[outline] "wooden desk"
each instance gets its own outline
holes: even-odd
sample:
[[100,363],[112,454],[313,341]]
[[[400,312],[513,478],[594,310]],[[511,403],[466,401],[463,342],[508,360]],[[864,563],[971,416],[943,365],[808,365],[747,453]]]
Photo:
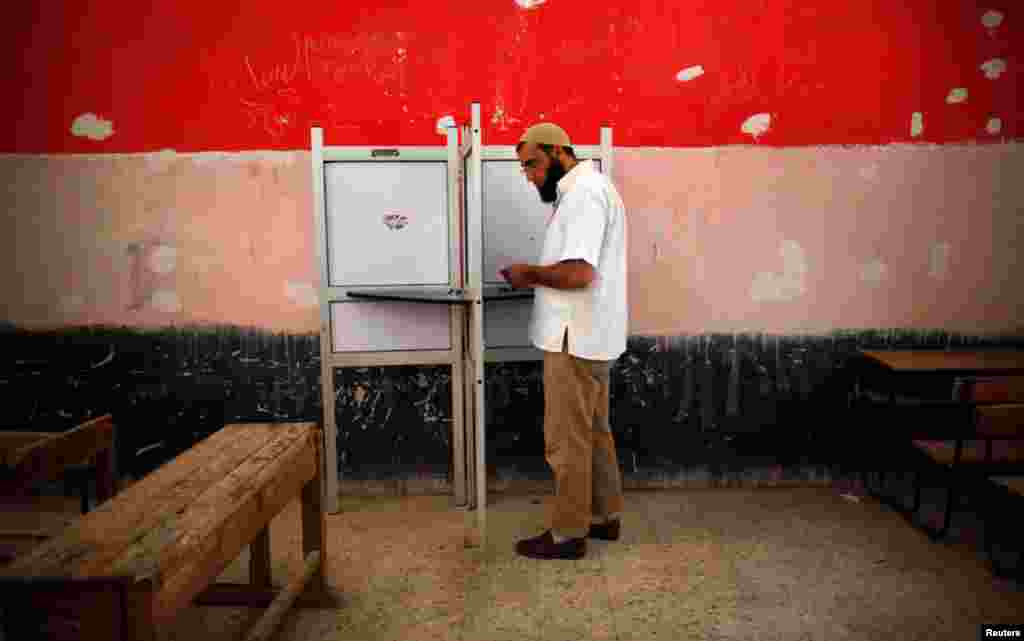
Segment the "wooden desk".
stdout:
[[40,432],[8,431],[0,432],[0,493],[16,494],[32,483],[56,479],[68,465],[85,463],[95,458],[97,465],[97,490],[100,503],[114,494],[113,462],[114,426],[111,415],[107,414],[85,422],[68,431],[55,433]]
[[[1008,515],[1017,514],[1024,499],[1024,476],[1007,476],[1005,477],[990,477],[991,493],[985,503],[984,516],[985,528],[984,526],[985,546],[991,570],[997,576],[1020,580],[1024,579],[1024,563],[1019,562],[1024,552],[1021,546],[1020,528],[1017,520]],[[1018,562],[1016,567],[1010,567],[1000,562],[994,550],[996,543],[1014,543],[1018,553]]]
[[1024,375],[1024,351],[1012,350],[860,350],[860,354],[870,362],[894,374],[909,374],[913,375],[934,374],[949,376],[1012,375]]
[[[861,350],[855,368],[855,403],[861,407],[872,405],[861,398],[861,385],[883,392],[888,401],[881,406],[894,413],[900,404],[909,423],[906,427],[918,433],[919,438],[960,439],[969,434],[971,418],[976,406],[983,403],[960,395],[956,387],[957,380],[964,378],[1018,376],[1024,375],[1024,350]],[[915,487],[914,507],[908,508],[880,492],[873,491],[866,470],[862,475],[867,492],[909,518],[920,508],[920,487]],[[934,539],[943,537],[948,529],[955,494],[951,483],[946,489],[947,507],[941,528],[935,529],[926,524],[914,524]],[[914,396],[915,384],[927,380],[924,388],[940,397],[907,403],[897,403],[897,398],[901,393]],[[948,424],[950,418],[963,423],[962,430],[954,424],[952,433]],[[880,470],[881,483],[884,484],[885,472]],[[926,433],[931,429],[935,433],[930,436]]]

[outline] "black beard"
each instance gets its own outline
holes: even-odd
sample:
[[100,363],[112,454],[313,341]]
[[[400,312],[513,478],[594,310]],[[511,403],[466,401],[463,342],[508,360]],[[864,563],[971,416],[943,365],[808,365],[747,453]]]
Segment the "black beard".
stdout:
[[561,164],[553,159],[551,164],[548,169],[546,180],[538,189],[542,202],[547,203],[554,203],[557,199],[558,194],[557,189],[557,182],[567,174]]

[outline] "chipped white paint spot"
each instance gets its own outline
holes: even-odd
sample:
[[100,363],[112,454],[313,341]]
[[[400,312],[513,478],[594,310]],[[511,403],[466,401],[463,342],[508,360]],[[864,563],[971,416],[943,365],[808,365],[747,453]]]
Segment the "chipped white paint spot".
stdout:
[[220,264],[219,258],[215,255],[193,255],[189,261],[189,266],[197,275],[205,275]]
[[878,163],[873,163],[860,169],[859,172],[862,178],[870,182],[876,182],[878,178],[879,168]]
[[158,290],[153,293],[149,303],[151,307],[160,311],[169,312],[176,312],[181,311],[182,307],[177,293],[173,290]]
[[948,272],[948,266],[951,249],[950,243],[946,242],[939,242],[932,245],[929,255],[929,275],[933,278],[940,280],[944,280]]
[[753,136],[755,139],[766,132],[769,128],[771,123],[771,115],[767,113],[758,113],[746,119],[741,127],[742,132]]
[[1002,23],[1004,15],[999,11],[995,10],[988,10],[982,15],[981,22],[986,28],[993,29],[999,26]]
[[980,68],[985,74],[986,78],[991,79],[997,79],[1006,69],[1006,61],[1000,58],[994,58],[983,63]]
[[804,251],[801,245],[794,241],[788,240],[781,243],[780,254],[783,259],[783,269],[782,273],[768,272],[760,272],[755,275],[751,288],[751,299],[755,302],[780,301],[792,301],[805,293],[805,284],[808,267]]
[[968,97],[968,92],[966,88],[959,87],[961,88],[955,88],[951,90],[946,99],[947,104],[953,104],[965,102]]
[[697,283],[703,283],[705,279],[706,268],[704,255],[699,254],[695,257],[694,266],[694,276]]
[[156,245],[149,258],[150,269],[155,273],[160,274],[167,274],[172,272],[176,269],[177,255],[177,251],[176,247],[168,245]]
[[62,312],[67,313],[75,312],[83,306],[85,302],[84,296],[80,294],[72,294],[62,298],[60,302],[60,307]]
[[704,68],[700,65],[688,67],[682,70],[675,76],[678,81],[684,82],[692,80],[704,74]]
[[1001,119],[996,117],[988,119],[986,126],[986,131],[990,134],[994,135],[1000,133],[1002,124]]
[[315,307],[319,304],[317,291],[311,283],[302,282],[286,281],[284,284],[285,296],[299,306],[305,308],[311,308]]
[[920,136],[923,131],[923,114],[920,112],[915,112],[912,114],[911,125],[911,134],[914,138]]
[[447,136],[447,128],[457,126],[453,116],[448,115],[438,119],[436,123],[436,130],[438,134]]
[[96,114],[90,113],[86,113],[79,116],[74,120],[71,128],[71,132],[74,136],[83,137],[98,141],[104,140],[114,134],[112,121],[101,119]]
[[165,149],[158,152],[144,154],[145,162],[147,169],[153,173],[161,173],[168,170],[177,159],[177,152],[173,149]]
[[527,10],[532,9],[544,4],[547,0],[515,0],[516,4],[521,8]]
[[876,285],[882,282],[886,279],[887,271],[887,265],[879,258],[875,258],[862,264],[860,276],[861,281],[870,285]]
[[499,103],[495,106],[495,111],[491,119],[492,124],[498,125],[501,131],[507,131],[509,128],[508,123],[512,122],[515,119],[508,118],[504,109],[503,105]]

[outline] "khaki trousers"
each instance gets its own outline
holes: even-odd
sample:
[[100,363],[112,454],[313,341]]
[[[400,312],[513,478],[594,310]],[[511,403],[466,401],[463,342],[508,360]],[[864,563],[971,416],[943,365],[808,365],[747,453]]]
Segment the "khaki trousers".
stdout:
[[612,361],[597,361],[578,358],[568,353],[566,336],[560,353],[544,352],[543,370],[545,458],[552,470],[555,482],[555,495],[550,505],[550,528],[560,536],[574,538],[585,537],[593,519],[622,512],[624,505],[621,479],[613,437],[609,423],[609,383]]

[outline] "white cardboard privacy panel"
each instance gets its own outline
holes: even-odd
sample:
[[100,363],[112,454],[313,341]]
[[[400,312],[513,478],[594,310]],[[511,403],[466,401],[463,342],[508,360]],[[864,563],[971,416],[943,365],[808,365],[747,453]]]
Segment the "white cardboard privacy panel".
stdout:
[[450,311],[448,305],[383,301],[331,302],[332,351],[336,352],[373,351],[447,350],[451,347]]
[[445,285],[449,284],[449,260],[447,170],[445,162],[325,162],[325,205],[330,286]]
[[529,326],[532,312],[533,300],[526,300],[515,300],[493,301],[485,303],[484,328],[484,343],[486,348],[533,347],[529,337]]

